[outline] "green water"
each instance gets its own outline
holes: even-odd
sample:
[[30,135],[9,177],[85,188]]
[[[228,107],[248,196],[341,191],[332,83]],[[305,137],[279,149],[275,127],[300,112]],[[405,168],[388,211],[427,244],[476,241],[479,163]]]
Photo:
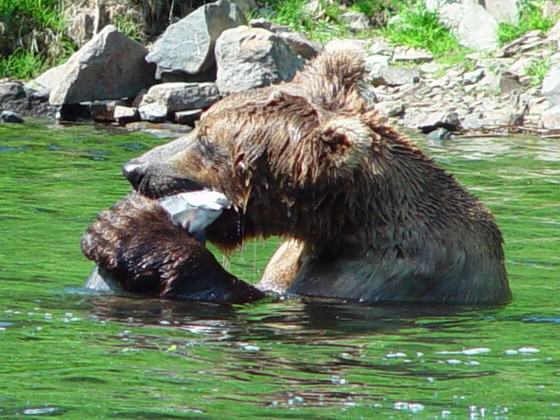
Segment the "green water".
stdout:
[[[509,273],[514,297],[513,303],[504,308],[445,308],[312,304],[299,301],[269,302],[233,307],[93,295],[80,288],[93,265],[81,256],[79,238],[98,211],[110,205],[129,189],[119,172],[122,162],[163,141],[154,136],[83,127],[51,127],[39,124],[22,126],[0,125],[0,417],[54,415],[69,418],[150,418],[203,417],[373,418],[377,417],[460,418],[560,418],[560,141],[524,138],[456,140],[439,146],[422,144],[444,166],[448,168],[493,210],[504,232]],[[274,241],[252,243],[230,260],[230,269],[244,278],[255,282],[274,247]]]

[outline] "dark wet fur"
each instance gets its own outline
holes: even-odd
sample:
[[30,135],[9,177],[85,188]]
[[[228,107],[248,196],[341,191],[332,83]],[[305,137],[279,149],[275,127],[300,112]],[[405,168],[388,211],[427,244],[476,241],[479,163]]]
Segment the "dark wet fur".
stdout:
[[163,209],[154,201],[137,194],[132,194],[119,202],[109,210],[103,211],[82,238],[82,249],[86,257],[98,264],[100,271],[109,275],[124,291],[147,296],[194,300],[222,303],[242,303],[261,298],[263,294],[252,286],[236,278],[221,267],[212,254],[200,243],[186,234],[182,229],[172,224]]

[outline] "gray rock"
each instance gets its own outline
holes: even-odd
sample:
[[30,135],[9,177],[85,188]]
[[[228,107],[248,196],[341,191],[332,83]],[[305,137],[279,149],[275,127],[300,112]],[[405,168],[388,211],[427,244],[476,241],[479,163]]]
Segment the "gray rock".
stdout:
[[303,59],[292,51],[286,42],[273,33],[260,28],[250,28],[246,26],[227,30],[221,35],[216,44],[216,59],[218,67],[217,76],[217,83],[220,93],[226,94],[272,84],[281,81],[291,80],[295,74],[303,65]]
[[343,50],[353,50],[361,52],[365,54],[365,50],[367,45],[367,41],[356,39],[333,39],[324,45],[324,50],[328,52]]
[[379,66],[369,73],[368,78],[374,86],[386,85],[391,86],[396,86],[420,82],[421,77],[420,72],[417,68],[412,68],[388,66]]
[[16,113],[12,111],[9,111],[5,110],[5,111],[0,112],[0,122],[9,123],[22,123],[24,122],[23,118]]
[[452,137],[451,136],[451,132],[447,129],[443,127],[441,127],[431,131],[427,134],[427,138],[433,141],[442,141],[447,140]]
[[541,119],[542,124],[543,128],[550,129],[560,129],[560,105],[557,105],[543,112]]
[[322,50],[322,46],[319,44],[309,40],[299,33],[292,31],[289,27],[273,23],[262,18],[257,19],[250,20],[250,26],[254,28],[262,28],[274,33],[288,44],[294,52],[307,59],[312,59]]
[[553,105],[560,105],[560,67],[555,67],[549,71],[544,79],[542,87],[542,95],[548,99]]
[[106,101],[95,101],[91,103],[90,108],[91,118],[95,121],[106,122],[110,122],[115,121],[114,114],[116,106],[123,106],[125,103],[125,101],[113,100],[108,100]]
[[441,9],[449,5],[453,4],[462,3],[463,0],[425,0],[424,3],[429,12],[437,12]]
[[485,0],[484,3],[486,10],[495,18],[498,23],[505,23],[513,25],[517,25],[519,21],[519,0]]
[[368,53],[374,55],[380,54],[383,55],[392,55],[394,48],[383,38],[373,38],[368,48]]
[[126,124],[135,121],[139,120],[139,115],[138,108],[125,106],[117,105],[114,110],[113,116],[116,121],[120,124]]
[[560,4],[550,0],[548,0],[543,3],[542,8],[542,13],[544,18],[558,18],[560,15]]
[[239,9],[240,9],[244,16],[249,16],[252,12],[254,10],[258,8],[258,3],[254,0],[230,0],[231,2],[236,4]]
[[500,49],[496,56],[501,57],[510,57],[523,54],[532,50],[544,48],[550,46],[553,42],[551,38],[546,39],[544,33],[539,30],[529,32],[507,44]]
[[369,29],[370,27],[370,22],[368,17],[364,13],[356,11],[347,11],[349,12],[342,13],[339,18],[352,32],[357,32]]
[[8,81],[0,84],[0,103],[11,100],[19,99],[25,97],[25,92],[24,88],[21,83]]
[[174,119],[176,123],[181,124],[185,124],[193,127],[195,122],[200,119],[203,111],[201,108],[196,110],[192,110],[176,112],[174,115]]
[[556,22],[556,23],[548,32],[548,38],[552,40],[557,42],[560,41],[560,20]]
[[452,110],[436,110],[417,107],[413,108],[409,106],[406,110],[403,122],[406,127],[420,130],[426,134],[439,128],[445,128],[450,131],[458,131],[463,127],[459,116],[457,112]]
[[147,50],[139,43],[130,39],[120,32],[110,24],[99,33],[74,54],[70,58],[64,67],[59,84],[51,91],[49,101],[52,105],[58,105],[98,100],[117,99],[133,97],[144,87],[153,84],[154,66],[149,64],[144,61]]
[[168,112],[167,108],[163,105],[158,103],[149,103],[151,104],[144,105],[138,108],[139,115],[141,120],[151,122],[162,122],[166,120]]
[[383,101],[375,105],[375,109],[379,112],[379,114],[385,117],[390,118],[400,117],[404,113],[405,109],[404,105],[403,105],[402,101]]
[[411,47],[399,46],[394,49],[393,62],[409,62],[424,63],[428,62],[433,61],[433,55],[429,52],[425,50]]
[[146,58],[148,62],[157,64],[159,74],[178,71],[193,74],[207,71],[215,65],[214,52],[215,42],[223,31],[245,24],[246,20],[243,14],[236,5],[226,0],[221,0],[202,6],[178,22],[169,26],[161,37],[155,42],[151,51]]
[[65,71],[65,65],[61,63],[61,65],[51,68],[44,72],[36,78],[32,80],[25,84],[25,89],[31,89],[38,92],[48,97],[53,89],[61,82],[63,75]]
[[205,108],[218,101],[221,97],[215,83],[184,83],[178,82],[176,83],[164,83],[152,86],[143,97],[140,103],[140,107],[148,104],[155,103],[165,106],[168,112],[172,112],[196,109]]
[[499,77],[499,87],[502,94],[508,94],[516,90],[519,90],[523,88],[523,85],[520,80],[519,76],[512,73],[506,71],[501,73]]
[[465,73],[463,76],[463,82],[464,86],[471,85],[478,83],[484,76],[484,70],[482,69],[476,69],[476,70],[469,72]]
[[444,6],[439,11],[440,20],[453,32],[463,46],[479,51],[494,51],[498,45],[498,24],[496,20],[488,11],[478,4],[476,0],[464,0],[464,3],[455,3]]

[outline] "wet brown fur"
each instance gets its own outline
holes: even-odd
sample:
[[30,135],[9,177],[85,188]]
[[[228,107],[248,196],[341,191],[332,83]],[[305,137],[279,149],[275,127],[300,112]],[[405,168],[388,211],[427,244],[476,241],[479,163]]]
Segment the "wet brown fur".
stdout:
[[[299,241],[293,269],[281,269],[283,273],[295,273],[292,278],[268,276],[260,287],[272,289],[279,285],[286,291],[304,295],[324,296],[367,301],[478,303],[505,303],[511,298],[505,269],[501,235],[490,212],[410,141],[385,123],[373,109],[368,111],[359,93],[359,82],[364,70],[362,59],[351,53],[330,53],[318,57],[289,83],[229,96],[208,110],[193,133],[156,152],[149,152],[138,160],[147,167],[147,178],[138,191],[151,196],[173,191],[164,179],[188,179],[226,194],[235,205],[237,212],[227,212],[208,229],[208,238],[224,248],[233,248],[249,237],[279,235]],[[169,155],[162,159],[164,150],[173,150]],[[266,270],[275,273],[274,266]]]

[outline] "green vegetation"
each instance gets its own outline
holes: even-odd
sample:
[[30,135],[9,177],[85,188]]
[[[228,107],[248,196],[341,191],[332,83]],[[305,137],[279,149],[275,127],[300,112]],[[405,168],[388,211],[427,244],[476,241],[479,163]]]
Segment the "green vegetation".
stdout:
[[337,3],[331,3],[326,1],[320,2],[323,15],[320,19],[316,18],[305,8],[306,3],[300,0],[269,0],[265,2],[268,7],[264,12],[260,13],[261,16],[280,24],[285,25],[296,31],[304,33],[312,39],[319,41],[325,41],[332,38],[338,37],[349,36],[349,31],[343,24],[339,23],[339,19],[342,9]]
[[437,58],[446,63],[453,64],[464,62],[467,54],[469,50],[461,46],[455,37],[444,25],[439,22],[437,14],[427,10],[423,2],[408,2],[400,8],[398,16],[390,21],[386,27],[382,31],[383,35],[396,44],[400,44],[425,49],[429,51]]
[[141,42],[145,40],[145,36],[139,27],[138,23],[131,17],[127,15],[120,15],[116,17],[115,27],[121,32],[125,34],[130,38],[135,40]]
[[551,67],[551,63],[549,58],[542,58],[533,60],[524,73],[531,78],[531,82],[533,86],[541,86],[545,77],[548,73]]
[[542,12],[543,2],[535,0],[525,0],[522,4],[520,15],[519,24],[514,25],[503,23],[499,25],[499,42],[503,45],[508,43],[528,32],[532,30],[541,30],[545,32],[549,30],[555,23],[555,19],[551,18],[545,18]]
[[6,77],[27,79],[34,76],[49,66],[56,64],[68,56],[74,47],[70,40],[64,35],[65,23],[59,0],[0,0],[0,78]]

